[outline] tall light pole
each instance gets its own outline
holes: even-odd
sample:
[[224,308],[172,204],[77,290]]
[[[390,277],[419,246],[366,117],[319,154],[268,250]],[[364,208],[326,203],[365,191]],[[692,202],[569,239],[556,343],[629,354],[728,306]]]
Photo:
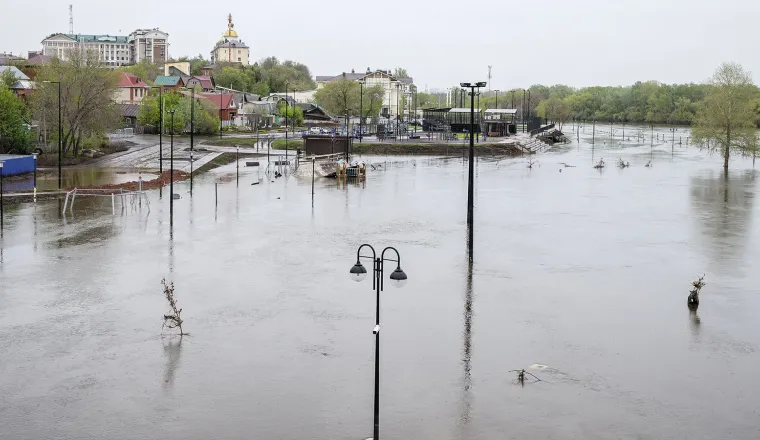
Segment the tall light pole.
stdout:
[[173,202],[174,198],[173,185],[173,150],[174,122],[174,118],[175,110],[169,110],[171,117],[170,145],[170,225],[173,225]]
[[286,158],[287,160],[288,142],[288,99],[287,101],[288,93],[287,94],[288,90],[289,83],[285,83],[285,140]]
[[219,115],[220,122],[219,131],[220,129],[219,136],[221,140],[223,136],[223,119],[222,114],[223,104],[222,95],[222,91],[220,90],[219,94],[220,98]]
[[[367,269],[361,264],[361,259],[371,259],[373,262],[373,283],[372,287],[376,294],[376,323],[372,333],[375,335],[375,369],[374,392],[374,416],[373,435],[372,440],[379,440],[379,357],[380,353],[379,349],[380,319],[380,292],[383,291],[383,282],[384,262],[388,261],[397,263],[397,268],[391,273],[390,278],[391,284],[398,288],[403,287],[407,281],[407,276],[400,266],[400,255],[396,249],[392,247],[387,247],[381,252],[381,256],[378,258],[374,248],[368,244],[362,244],[357,251],[357,259],[356,263],[350,270],[350,275],[351,279],[360,282],[367,278]],[[396,259],[385,258],[384,255],[387,250],[392,250],[396,255]],[[372,251],[372,256],[364,256],[360,253],[365,246]]]
[[58,189],[61,190],[62,188],[62,120],[61,97],[61,81],[43,81],[43,83],[51,83],[57,84],[58,90]]
[[363,89],[364,81],[362,80],[363,81],[359,81],[360,87],[360,104],[359,113],[360,119],[359,136],[359,140],[360,144],[362,142],[363,130],[363,121],[364,117],[363,106]]
[[190,192],[191,198],[193,193],[193,164],[194,142],[194,106],[195,100],[194,89],[192,89],[191,94],[191,117],[190,126],[191,130],[190,137]]
[[159,89],[159,170],[161,174],[163,172],[162,161],[163,161],[162,148],[163,119],[164,110],[163,107],[163,86],[152,86],[151,89],[155,88]]
[[4,162],[0,160],[0,231],[2,231],[4,227],[4,191],[3,182],[4,178],[3,171],[3,166]]
[[467,224],[468,228],[468,246],[469,260],[473,261],[473,240],[474,236],[473,227],[474,211],[473,207],[474,201],[474,124],[475,89],[486,86],[487,82],[478,82],[474,84],[462,82],[459,86],[470,89],[471,102],[470,127],[469,173],[468,180]]
[[495,90],[496,98],[495,104],[495,108],[497,109],[499,108],[498,105],[498,96],[499,90]]

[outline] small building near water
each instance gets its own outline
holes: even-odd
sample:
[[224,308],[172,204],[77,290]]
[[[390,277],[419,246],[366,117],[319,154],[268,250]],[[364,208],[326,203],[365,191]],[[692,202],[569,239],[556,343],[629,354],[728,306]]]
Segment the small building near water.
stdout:
[[351,137],[335,135],[303,135],[305,155],[321,155],[350,152],[353,139]]
[[[470,131],[471,114],[472,110],[469,108],[429,108],[423,110],[423,130],[427,131],[446,132],[461,133]],[[480,132],[480,128],[482,115],[479,109],[474,109],[474,132]]]
[[489,137],[501,137],[516,133],[515,118],[517,111],[516,109],[486,109],[484,113],[484,123],[486,128],[486,132]]
[[4,163],[0,171],[3,176],[10,176],[23,174],[33,172],[36,166],[36,162],[33,155],[20,155],[0,154],[0,162]]

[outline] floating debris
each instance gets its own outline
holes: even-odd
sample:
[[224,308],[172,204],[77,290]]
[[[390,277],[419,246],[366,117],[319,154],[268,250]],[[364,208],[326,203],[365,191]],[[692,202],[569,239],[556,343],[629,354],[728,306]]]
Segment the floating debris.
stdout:
[[517,378],[517,380],[519,384],[524,386],[526,373],[528,375],[529,375],[535,379],[535,382],[541,382],[542,380],[533,374],[529,372],[524,369],[519,369],[521,370],[511,370],[508,372],[516,372],[518,373]]

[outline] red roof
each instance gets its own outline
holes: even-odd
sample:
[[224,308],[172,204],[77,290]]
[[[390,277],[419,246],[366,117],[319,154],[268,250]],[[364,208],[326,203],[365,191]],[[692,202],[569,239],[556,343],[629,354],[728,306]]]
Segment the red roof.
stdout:
[[200,75],[196,75],[192,77],[196,79],[201,83],[201,87],[209,90],[214,89],[214,87],[212,79],[210,76]]
[[119,87],[138,88],[148,88],[148,85],[142,81],[135,75],[125,72],[119,72]]
[[230,109],[234,104],[234,100],[233,102],[234,95],[230,93],[200,93],[195,96],[199,96],[208,100],[215,105],[216,110],[223,109]]

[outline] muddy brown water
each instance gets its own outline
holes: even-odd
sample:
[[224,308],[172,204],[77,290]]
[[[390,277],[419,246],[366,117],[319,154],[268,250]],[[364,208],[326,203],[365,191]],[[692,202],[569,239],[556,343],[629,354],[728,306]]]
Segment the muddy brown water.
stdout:
[[[114,439],[300,438],[359,439],[372,435],[374,297],[369,279],[358,285],[347,277],[360,243],[397,247],[410,282],[400,290],[387,285],[382,295],[381,435],[386,438],[455,439],[494,438],[529,439],[754,439],[760,437],[760,332],[757,259],[760,252],[756,173],[750,160],[734,159],[728,179],[721,174],[721,160],[679,145],[604,145],[601,133],[592,151],[589,130],[580,140],[539,156],[532,170],[523,159],[482,158],[477,164],[475,262],[470,275],[465,250],[466,166],[460,159],[368,157],[372,163],[386,162],[361,185],[338,185],[332,180],[317,180],[315,207],[311,208],[311,182],[282,178],[252,186],[257,170],[243,167],[237,188],[234,163],[196,179],[193,198],[187,193],[189,181],[178,184],[173,227],[169,224],[168,190],[150,192],[151,210],[129,207],[112,217],[109,200],[77,200],[73,214],[61,219],[58,202],[18,205],[7,210],[0,257],[0,439],[83,438]],[[166,308],[159,283],[163,277],[174,281],[189,337],[161,337],[161,316]],[[689,281],[706,272],[701,308],[693,315],[686,308]],[[513,369],[546,365],[532,370],[543,382],[515,384]],[[591,167],[602,156],[609,166],[600,172]],[[632,164],[625,170],[613,166],[619,156]],[[218,207],[215,211],[214,181],[220,178]]]

